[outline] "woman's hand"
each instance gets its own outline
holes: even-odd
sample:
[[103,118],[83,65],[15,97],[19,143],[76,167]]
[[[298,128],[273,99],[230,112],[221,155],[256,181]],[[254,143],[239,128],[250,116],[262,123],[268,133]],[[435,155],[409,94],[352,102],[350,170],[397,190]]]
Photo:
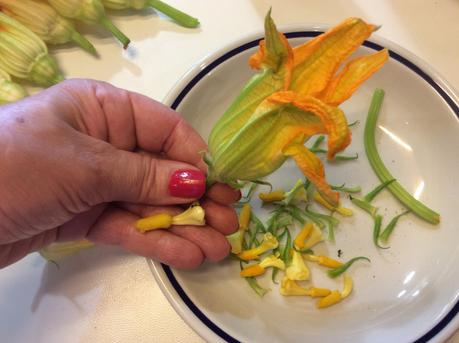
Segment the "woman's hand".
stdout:
[[[200,136],[174,111],[144,96],[119,89],[105,83],[87,80],[69,80],[17,103],[0,107],[0,267],[5,266],[55,241],[66,241],[86,238],[98,243],[119,245],[131,252],[156,259],[177,268],[194,268],[205,260],[218,261],[228,255],[230,248],[224,236],[237,230],[237,217],[230,204],[238,200],[239,192],[221,184],[213,185],[205,195],[205,166],[199,153],[207,148]],[[134,229],[136,219],[158,212],[178,213],[184,209],[180,206],[203,197],[200,202],[206,211],[207,227],[178,227],[141,234]]]

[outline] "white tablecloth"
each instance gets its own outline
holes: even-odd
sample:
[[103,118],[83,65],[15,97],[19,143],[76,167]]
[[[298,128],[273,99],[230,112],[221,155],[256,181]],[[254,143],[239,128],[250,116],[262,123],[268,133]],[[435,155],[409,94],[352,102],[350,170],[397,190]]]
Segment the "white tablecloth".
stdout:
[[[113,15],[113,19],[132,40],[131,48],[124,52],[116,42],[102,30],[84,28],[102,56],[98,60],[74,47],[53,49],[67,77],[89,77],[111,82],[118,86],[137,91],[157,99],[163,99],[167,92],[184,73],[206,55],[252,32],[260,31],[265,13],[271,5],[278,26],[302,23],[317,23],[334,24],[348,16],[359,16],[382,27],[377,34],[398,43],[430,64],[454,86],[459,90],[459,73],[457,67],[459,59],[459,2],[455,0],[410,0],[400,1],[378,0],[319,0],[192,0],[169,0],[172,4],[199,17],[202,27],[196,31],[179,27],[150,11],[144,11],[142,15],[131,11]],[[9,342],[202,342],[201,338],[176,314],[158,287],[144,258],[133,256],[111,247],[98,247],[61,261],[60,268],[44,262],[36,253],[0,272],[0,341]],[[459,342],[459,334],[450,340]]]

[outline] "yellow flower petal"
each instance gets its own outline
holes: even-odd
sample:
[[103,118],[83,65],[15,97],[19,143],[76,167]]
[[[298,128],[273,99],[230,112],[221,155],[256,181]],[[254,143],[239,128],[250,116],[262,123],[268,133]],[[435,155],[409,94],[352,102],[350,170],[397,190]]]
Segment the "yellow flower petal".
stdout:
[[387,60],[389,55],[387,49],[384,49],[376,53],[370,55],[358,57],[349,62],[343,69],[327,86],[320,98],[326,103],[333,106],[337,106],[349,98],[358,87],[375,72],[380,69]]
[[325,33],[313,39],[309,42],[294,49],[294,69],[292,75],[291,89],[303,95],[317,96],[323,91],[339,68],[340,64],[344,61],[362,44],[365,39],[369,37],[375,27],[373,25],[369,25],[359,18],[348,18],[340,24],[334,27]]
[[325,179],[325,171],[322,163],[318,157],[304,146],[299,144],[291,144],[284,151],[284,155],[292,157],[305,176],[315,185],[317,189],[326,200],[332,204],[338,204],[339,198],[339,193],[333,191]]

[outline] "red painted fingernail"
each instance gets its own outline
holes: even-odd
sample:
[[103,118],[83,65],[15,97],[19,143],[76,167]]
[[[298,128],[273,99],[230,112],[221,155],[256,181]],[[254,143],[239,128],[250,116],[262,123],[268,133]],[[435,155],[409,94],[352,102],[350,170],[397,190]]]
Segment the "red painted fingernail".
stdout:
[[198,170],[176,170],[172,175],[170,179],[169,186],[169,192],[172,196],[186,198],[198,198],[202,197],[205,192],[206,186],[206,179],[205,175],[202,171]]

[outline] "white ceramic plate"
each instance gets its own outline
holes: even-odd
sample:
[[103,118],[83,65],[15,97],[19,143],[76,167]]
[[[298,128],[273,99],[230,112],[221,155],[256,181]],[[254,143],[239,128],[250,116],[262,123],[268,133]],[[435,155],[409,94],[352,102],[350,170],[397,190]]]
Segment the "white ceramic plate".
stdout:
[[[315,250],[336,257],[339,248],[343,251],[343,260],[362,255],[370,257],[372,264],[358,263],[349,271],[354,280],[354,291],[348,299],[326,310],[316,310],[313,299],[300,297],[282,297],[268,275],[260,279],[260,283],[272,289],[264,298],[259,298],[238,275],[239,264],[229,260],[215,265],[207,264],[198,270],[189,272],[172,270],[156,262],[151,262],[153,273],[175,309],[207,341],[281,342],[296,341],[319,342],[387,342],[442,341],[457,329],[456,314],[459,308],[459,239],[457,207],[459,196],[459,179],[455,176],[459,168],[459,100],[451,89],[430,67],[397,45],[379,38],[371,38],[357,53],[367,53],[386,47],[390,49],[391,57],[384,67],[368,81],[342,106],[350,122],[360,120],[362,124],[353,129],[353,141],[347,152],[360,154],[358,161],[326,164],[327,179],[333,184],[359,185],[367,191],[379,183],[366,159],[363,147],[363,125],[373,90],[378,87],[387,92],[378,124],[377,145],[383,160],[401,184],[427,204],[441,213],[441,224],[436,226],[427,224],[410,214],[400,221],[390,241],[390,250],[377,250],[372,243],[372,220],[364,213],[355,208],[355,216],[342,219],[336,234],[336,244],[328,243]],[[178,111],[206,138],[212,126],[253,73],[247,65],[248,58],[255,50],[260,34],[240,41],[207,57],[180,80],[168,96],[166,102]],[[269,179],[276,187],[290,188],[301,175],[293,163],[287,163]],[[403,208],[389,192],[383,192],[375,201],[384,217],[384,225]],[[284,30],[292,44],[296,45],[323,30],[319,27],[296,27]],[[341,280],[331,280],[324,276],[323,269],[312,267],[313,284],[341,289]],[[255,200],[254,207],[262,218],[268,215]]]

